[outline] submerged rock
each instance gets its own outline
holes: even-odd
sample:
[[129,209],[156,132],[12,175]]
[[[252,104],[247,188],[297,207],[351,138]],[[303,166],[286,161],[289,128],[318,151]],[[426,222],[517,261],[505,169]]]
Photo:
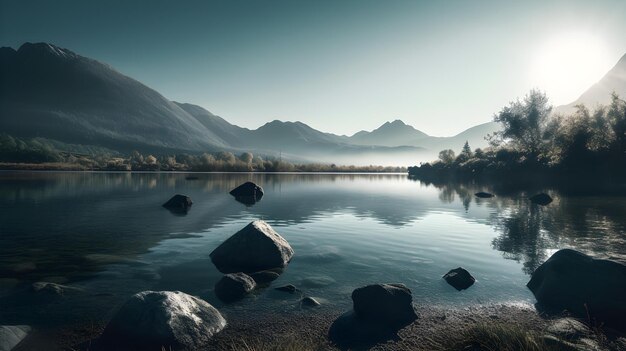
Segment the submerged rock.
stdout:
[[530,197],[530,201],[533,203],[544,206],[550,204],[553,200],[548,194],[542,193],[540,193]]
[[190,197],[179,194],[175,194],[172,198],[162,205],[164,207],[172,211],[177,212],[187,212],[191,207],[193,203]]
[[77,288],[55,283],[49,282],[36,282],[31,285],[32,292],[40,294],[44,294],[54,296],[61,296],[72,293],[80,293],[85,291],[81,288]]
[[564,249],[556,252],[544,263],[536,269],[527,285],[541,305],[545,308],[556,311],[567,310],[574,315],[583,318],[590,317],[599,321],[622,327],[626,325],[626,265],[610,260],[596,259],[577,251],[569,249]]
[[258,284],[263,285],[268,284],[273,281],[277,279],[280,275],[280,274],[274,271],[265,270],[263,271],[256,272],[249,274],[252,279]]
[[300,302],[302,306],[307,307],[316,307],[321,305],[321,303],[314,298],[312,297],[307,297],[309,296],[302,298]]
[[168,349],[200,349],[210,340],[213,335],[221,331],[226,325],[226,321],[218,310],[205,301],[178,291],[145,291],[132,296],[120,309],[106,327],[101,338],[102,342],[109,345],[115,345],[115,349],[152,349],[159,350],[163,348]]
[[443,276],[447,283],[449,284],[459,291],[466,289],[473,285],[475,281],[475,279],[468,271],[461,267],[451,270]]
[[242,298],[250,292],[255,289],[256,285],[255,281],[249,276],[240,272],[236,273],[227,274],[218,281],[215,286],[215,293],[223,302],[231,302]]
[[0,327],[0,351],[10,351],[14,349],[28,334],[31,330],[30,326],[22,325],[4,325]]
[[418,318],[413,308],[411,291],[402,284],[374,284],[354,290],[352,294],[353,304],[353,310],[346,312],[334,321],[329,330],[329,337],[332,342],[343,348],[365,348],[372,344],[397,337],[397,331],[414,321]]
[[246,204],[253,204],[258,201],[263,197],[264,193],[263,188],[252,182],[247,182],[243,184],[230,191],[230,194],[236,198],[239,201]]
[[283,292],[294,293],[299,290],[294,286],[295,285],[289,284],[287,285],[275,288],[275,290]]
[[252,222],[229,238],[216,248],[210,255],[212,261],[219,271],[223,273],[231,273],[240,272],[249,273],[285,267],[295,252],[284,238],[274,231],[270,225],[263,221],[258,220]]
[[476,195],[475,196],[479,198],[490,198],[494,197],[494,195],[490,193],[486,192],[478,192],[474,194]]

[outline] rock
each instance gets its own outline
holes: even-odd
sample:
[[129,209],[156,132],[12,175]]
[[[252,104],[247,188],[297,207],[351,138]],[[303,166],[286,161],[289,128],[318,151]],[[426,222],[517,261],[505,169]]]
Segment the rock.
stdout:
[[564,249],[556,252],[544,263],[536,269],[527,285],[535,296],[539,304],[544,308],[556,311],[567,310],[575,316],[585,319],[589,316],[599,321],[622,327],[626,325],[626,265],[613,261],[593,258],[575,250]]
[[494,197],[494,195],[490,193],[486,192],[478,192],[474,194],[476,195],[475,196],[479,198],[490,198]]
[[114,349],[121,347],[126,348],[153,349],[157,350],[166,349],[200,349],[210,340],[213,335],[221,331],[226,325],[226,321],[218,310],[205,301],[178,291],[144,291],[133,296],[123,305],[106,327],[102,335],[101,340],[104,344],[115,345]]
[[451,270],[443,276],[447,283],[449,284],[459,291],[466,289],[473,285],[475,281],[475,279],[468,271],[461,267]]
[[542,193],[540,193],[530,197],[530,201],[536,204],[544,206],[550,204],[553,200],[548,194]]
[[292,293],[292,294],[299,290],[293,285],[289,284],[287,285],[275,288],[275,290],[285,292]]
[[353,308],[358,318],[371,320],[391,326],[403,326],[409,324],[415,320],[417,316],[413,308],[411,291],[404,284],[375,284],[355,289],[352,294]]
[[329,329],[328,336],[329,340],[341,349],[351,349],[358,350],[371,348],[373,345],[397,338],[397,330],[382,323],[371,320],[359,318],[352,309],[337,318],[331,325]]
[[72,293],[79,293],[85,291],[82,289],[68,286],[54,283],[50,282],[36,282],[31,285],[32,292],[40,294],[45,294],[51,296],[63,296]]
[[236,273],[227,274],[218,281],[215,286],[215,293],[223,302],[231,302],[242,298],[256,287],[255,281],[249,276],[240,272]]
[[588,336],[592,334],[591,330],[583,323],[573,318],[561,318],[554,321],[548,327],[546,331],[551,334],[561,338],[570,339],[577,339]]
[[316,307],[321,305],[319,301],[312,297],[308,297],[308,296],[301,299],[301,305],[305,307]]
[[262,187],[252,182],[247,182],[243,184],[230,191],[230,194],[235,197],[236,200],[243,203],[247,205],[251,205],[261,200],[264,194]]
[[336,280],[328,276],[324,276],[320,275],[321,276],[313,276],[305,278],[301,280],[300,285],[303,286],[313,288],[318,288],[328,286],[336,283]]
[[174,212],[187,212],[191,207],[193,202],[190,197],[180,194],[176,194],[169,200],[164,204],[162,206]]
[[280,275],[280,274],[274,271],[271,271],[266,270],[262,271],[256,272],[250,274],[250,277],[257,283],[255,284],[265,285],[277,279]]
[[212,261],[220,272],[225,273],[230,273],[239,272],[250,273],[284,267],[287,265],[294,253],[294,251],[286,240],[273,230],[271,226],[262,220],[252,222],[225,241],[214,250],[210,255]]
[[391,339],[397,338],[397,331],[417,319],[412,303],[412,295],[410,290],[402,284],[375,284],[355,289],[352,294],[353,310],[346,312],[334,321],[329,330],[329,339],[341,348],[359,349],[366,348],[376,343]]
[[14,325],[6,326],[2,325],[4,326],[0,326],[0,351],[10,351],[14,349],[22,340],[26,338],[31,329],[29,326],[23,325]]

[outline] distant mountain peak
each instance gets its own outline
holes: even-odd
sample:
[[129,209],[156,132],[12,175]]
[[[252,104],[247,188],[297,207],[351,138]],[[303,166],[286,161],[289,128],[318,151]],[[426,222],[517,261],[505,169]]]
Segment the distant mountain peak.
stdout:
[[43,53],[51,55],[62,58],[74,58],[79,56],[70,50],[63,48],[57,46],[52,44],[40,42],[38,43],[34,43],[26,42],[20,46],[17,52],[22,54],[27,53]]

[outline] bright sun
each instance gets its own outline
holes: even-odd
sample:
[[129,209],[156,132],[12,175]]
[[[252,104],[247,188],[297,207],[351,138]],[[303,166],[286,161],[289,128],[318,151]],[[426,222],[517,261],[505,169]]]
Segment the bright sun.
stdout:
[[540,45],[532,59],[530,77],[532,86],[544,90],[547,94],[552,104],[556,106],[573,102],[589,87],[601,79],[604,74],[609,70],[614,62],[611,62],[603,41],[599,38],[587,33],[568,32],[550,37]]

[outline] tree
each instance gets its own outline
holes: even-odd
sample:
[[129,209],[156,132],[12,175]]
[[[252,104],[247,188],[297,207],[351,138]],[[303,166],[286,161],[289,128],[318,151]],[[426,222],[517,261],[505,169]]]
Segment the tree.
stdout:
[[498,114],[494,116],[494,121],[502,124],[503,130],[495,133],[495,137],[501,142],[510,142],[513,147],[526,154],[529,158],[536,159],[543,150],[544,140],[547,138],[546,131],[552,107],[549,103],[546,94],[538,90],[531,90],[522,101],[518,100],[510,103],[509,106],[503,108]]
[[626,151],[626,101],[620,99],[616,93],[612,93],[612,101],[607,111],[607,115],[614,139],[612,149],[623,156]]
[[473,157],[473,155],[470,147],[468,141],[466,141],[463,147],[461,152],[457,158],[456,160],[461,163],[467,161]]
[[239,159],[245,163],[248,164],[252,163],[253,158],[253,154],[249,152],[245,152],[240,155]]
[[439,152],[439,158],[443,163],[447,164],[451,164],[455,159],[455,154],[453,150],[449,149],[445,150],[443,150]]

